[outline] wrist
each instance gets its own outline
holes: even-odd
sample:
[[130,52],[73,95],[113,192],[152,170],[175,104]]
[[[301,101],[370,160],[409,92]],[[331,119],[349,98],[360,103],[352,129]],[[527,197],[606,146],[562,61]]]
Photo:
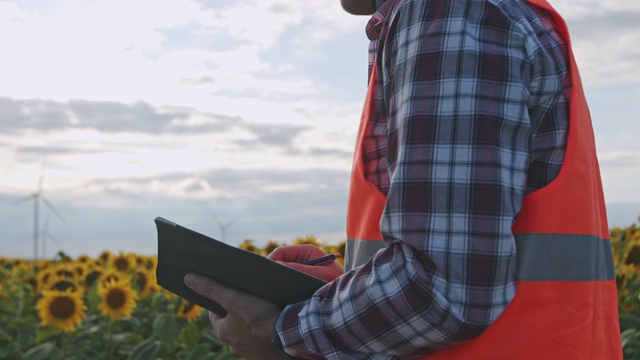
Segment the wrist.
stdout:
[[297,358],[292,356],[288,354],[284,351],[284,347],[280,338],[277,331],[276,331],[274,327],[271,338],[271,345],[275,347],[278,352],[281,356],[282,359],[287,360],[300,360],[300,358]]

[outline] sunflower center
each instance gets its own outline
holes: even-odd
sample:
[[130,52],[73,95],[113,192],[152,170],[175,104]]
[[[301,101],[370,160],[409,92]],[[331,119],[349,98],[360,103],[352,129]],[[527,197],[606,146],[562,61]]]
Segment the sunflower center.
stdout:
[[145,276],[143,275],[145,274],[138,273],[137,280],[136,278],[136,283],[140,288],[141,289],[145,289],[147,281]]
[[73,300],[67,297],[56,297],[50,304],[49,309],[52,316],[58,319],[67,319],[71,317],[74,313],[76,309],[75,304]]
[[100,272],[96,271],[91,271],[85,278],[85,283],[89,288],[94,283],[101,274]]
[[129,262],[127,259],[123,258],[119,258],[114,261],[114,263],[115,267],[119,270],[122,271],[126,271],[129,267]]
[[106,301],[107,303],[111,309],[119,309],[124,306],[127,297],[126,296],[121,289],[113,289],[107,294]]
[[60,269],[62,270],[58,270],[56,274],[62,277],[72,278],[73,276],[73,275],[72,271],[65,269]]
[[190,302],[186,303],[183,309],[182,313],[184,314],[188,314],[190,310],[194,307],[194,304]]
[[67,289],[71,288],[72,290],[76,290],[76,288],[75,284],[67,280],[61,280],[57,282],[56,282],[53,287],[55,290],[64,291]]
[[640,246],[635,245],[637,246],[632,246],[629,250],[626,258],[625,263],[628,264],[640,265]]

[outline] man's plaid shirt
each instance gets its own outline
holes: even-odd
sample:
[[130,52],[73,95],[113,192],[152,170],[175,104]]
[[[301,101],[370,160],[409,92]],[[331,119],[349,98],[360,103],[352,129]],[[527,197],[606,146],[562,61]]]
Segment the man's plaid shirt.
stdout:
[[563,161],[568,122],[568,96],[571,85],[566,62],[566,44],[560,39],[549,16],[522,0],[388,0],[372,17],[366,28],[370,41],[370,71],[376,71],[375,99],[380,112],[366,135],[363,151],[366,178],[388,196],[380,228],[387,246],[368,262],[319,290],[311,299],[285,307],[275,326],[287,352],[303,358],[365,359],[407,358],[476,337],[497,318],[515,295],[516,248],[511,226],[522,205],[525,195],[548,184],[558,173]]

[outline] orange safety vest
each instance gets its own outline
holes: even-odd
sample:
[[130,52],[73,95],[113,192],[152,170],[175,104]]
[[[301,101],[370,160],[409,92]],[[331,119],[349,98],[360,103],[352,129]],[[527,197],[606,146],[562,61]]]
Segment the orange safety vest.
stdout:
[[[418,358],[431,360],[442,359],[622,359],[614,265],[603,194],[590,116],[577,67],[571,49],[568,30],[563,19],[545,0],[528,0],[533,5],[548,10],[553,16],[557,29],[568,45],[571,76],[573,83],[570,99],[570,122],[564,163],[556,179],[546,186],[524,197],[523,207],[511,227],[515,237],[517,253],[517,280],[515,297],[494,323],[477,338],[445,348]],[[365,179],[361,152],[363,139],[371,112],[378,111],[372,98],[376,78],[372,78],[362,115],[352,171],[347,218],[347,242],[345,270],[351,269],[364,263],[385,245],[380,232],[380,220],[387,197]]]

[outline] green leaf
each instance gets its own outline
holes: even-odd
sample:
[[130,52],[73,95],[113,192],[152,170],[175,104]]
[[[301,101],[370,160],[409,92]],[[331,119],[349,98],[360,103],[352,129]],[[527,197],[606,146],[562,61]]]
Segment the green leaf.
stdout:
[[199,345],[195,347],[194,347],[192,351],[187,356],[186,360],[206,360],[214,358],[214,354],[208,350],[208,347],[202,344]]
[[229,352],[227,352],[223,354],[215,357],[216,360],[236,360],[241,359]]
[[622,346],[623,348],[627,346],[637,335],[637,331],[634,329],[627,329],[621,333]]
[[206,343],[215,351],[221,351],[226,348],[226,344],[219,339],[213,332],[213,330],[210,331],[202,332],[202,340]]
[[640,317],[639,317],[635,315],[623,312],[620,312],[619,316],[620,326],[621,331],[624,331],[628,329],[636,329],[640,330]]
[[142,341],[143,339],[142,335],[135,333],[120,333],[118,334],[114,334],[113,337],[113,342],[116,343],[121,343],[125,342],[134,343],[138,343]]
[[35,332],[35,342],[38,343],[42,343],[47,341],[59,334],[60,334],[60,331],[54,328],[50,327],[41,327],[43,328],[38,328]]
[[159,339],[165,346],[169,347],[175,342],[180,331],[180,326],[176,318],[168,314],[160,314],[155,318],[153,325],[153,330],[155,337]]
[[61,356],[59,350],[55,346],[54,342],[45,342],[34,347],[28,350],[24,355],[24,360],[42,360],[59,359]]
[[192,349],[199,341],[201,336],[201,332],[197,325],[192,323],[182,328],[178,337],[178,340],[185,345],[188,349]]
[[158,357],[162,350],[162,344],[152,338],[150,338],[140,343],[133,349],[131,354],[129,358],[131,360],[145,360],[154,359]]

